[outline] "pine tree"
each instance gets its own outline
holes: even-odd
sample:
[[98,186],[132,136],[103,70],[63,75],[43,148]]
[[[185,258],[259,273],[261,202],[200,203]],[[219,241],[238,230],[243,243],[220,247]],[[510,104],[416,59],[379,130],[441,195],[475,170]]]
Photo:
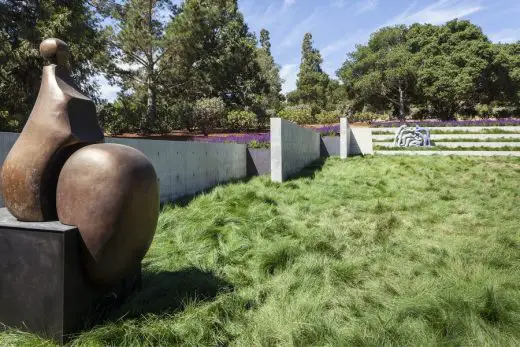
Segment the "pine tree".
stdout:
[[24,124],[35,102],[40,86],[40,80],[44,63],[39,54],[39,44],[46,38],[55,37],[64,40],[68,45],[71,52],[70,60],[73,76],[80,86],[90,96],[95,97],[97,89],[91,79],[103,66],[106,56],[106,37],[99,27],[100,18],[96,15],[95,10],[86,0],[55,1],[50,0],[0,0],[0,111],[10,124],[8,128],[4,122],[1,126],[9,130],[19,130]]
[[260,33],[260,42],[261,48],[262,48],[270,55],[271,55],[271,51],[270,34],[268,30],[264,29],[262,29]]
[[260,47],[258,50],[258,63],[260,67],[260,77],[268,84],[267,103],[267,107],[273,109],[278,109],[280,105],[282,85],[282,80],[280,77],[280,67],[276,64],[271,52],[270,34],[268,30],[262,28],[260,36]]
[[228,105],[246,106],[254,94],[263,93],[266,88],[265,83],[258,77],[260,68],[256,59],[256,38],[249,30],[240,11],[236,0],[187,0],[181,5],[180,13],[167,29],[172,54],[162,63],[161,67],[168,71],[164,86],[173,97],[193,101],[202,98],[220,97]]
[[165,25],[162,11],[168,6],[173,6],[170,0],[129,0],[121,4],[115,4],[111,12],[115,24],[111,29],[111,48],[117,62],[108,73],[124,90],[133,90],[135,99],[143,100],[146,105],[146,111],[142,112],[139,127],[141,133],[149,132],[157,121],[157,111],[159,80],[161,71],[159,67],[161,60],[167,52],[165,48],[167,38],[164,31]]
[[323,60],[319,51],[313,47],[313,39],[311,33],[306,33],[302,45],[302,58],[300,66],[300,70],[298,76],[296,93],[292,95],[291,100],[300,103],[312,105],[316,112],[318,109],[322,109],[326,106],[327,94],[329,79],[328,75],[322,70],[321,65]]

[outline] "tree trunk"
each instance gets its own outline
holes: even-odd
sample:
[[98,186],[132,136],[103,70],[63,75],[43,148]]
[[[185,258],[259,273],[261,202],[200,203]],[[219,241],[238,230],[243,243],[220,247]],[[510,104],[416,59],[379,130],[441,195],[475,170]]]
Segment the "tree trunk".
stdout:
[[406,111],[405,106],[404,93],[403,89],[401,85],[400,84],[398,88],[399,92],[399,120],[400,118],[401,122],[405,122],[406,115],[405,114]]
[[142,119],[142,124],[141,129],[147,132],[150,130],[150,126],[155,122],[157,112],[156,107],[157,100],[156,99],[156,92],[155,88],[152,84],[152,82],[149,82],[147,90],[147,111],[145,116],[143,120]]
[[[146,53],[146,57],[147,63],[146,69],[147,77],[146,75],[147,87],[147,109],[146,113],[142,116],[141,121],[140,127],[141,133],[148,133],[152,124],[154,124],[156,117],[156,102],[157,104],[156,95],[156,90],[154,84],[154,67],[153,46],[151,43]],[[148,17],[148,27],[150,34],[153,34],[153,24],[152,19],[154,0],[149,0]]]

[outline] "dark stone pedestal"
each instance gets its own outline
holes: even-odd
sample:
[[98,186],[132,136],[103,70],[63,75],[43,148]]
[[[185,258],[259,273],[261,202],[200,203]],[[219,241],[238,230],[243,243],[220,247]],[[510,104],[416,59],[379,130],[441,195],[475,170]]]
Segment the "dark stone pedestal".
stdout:
[[115,288],[101,290],[92,286],[87,279],[81,266],[82,239],[76,227],[68,226],[55,222],[34,223],[18,221],[3,207],[0,211],[0,322],[8,326],[32,332],[64,343],[69,335],[87,328],[94,323],[99,304],[108,297],[123,297],[137,287],[140,282],[140,267],[126,278]]

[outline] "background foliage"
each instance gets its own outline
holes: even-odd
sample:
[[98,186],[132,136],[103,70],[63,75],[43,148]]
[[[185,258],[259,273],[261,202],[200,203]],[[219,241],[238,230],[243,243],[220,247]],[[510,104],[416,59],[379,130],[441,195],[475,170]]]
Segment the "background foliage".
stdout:
[[[256,36],[247,26],[235,0],[187,0],[179,4],[171,0],[113,0],[29,1],[0,0],[0,130],[17,131],[24,125],[37,96],[43,62],[38,53],[38,46],[45,37],[60,37],[70,45],[73,76],[98,105],[100,121],[108,133],[166,133],[180,129],[208,132],[221,128],[242,130],[266,127],[270,117],[279,116],[301,123],[335,123],[340,116],[349,116],[352,121],[407,119],[503,118],[520,115],[520,43],[493,44],[479,27],[467,21],[454,20],[443,25],[417,24],[382,28],[373,34],[366,45],[358,45],[337,72],[338,79],[333,79],[322,70],[322,54],[315,48],[312,33],[306,33],[302,41],[300,70],[295,91],[283,95],[279,67],[272,56],[269,30],[264,29]],[[108,102],[97,92],[99,75],[121,89],[115,101]],[[225,108],[207,119],[208,114],[201,111],[201,104],[219,99]]]

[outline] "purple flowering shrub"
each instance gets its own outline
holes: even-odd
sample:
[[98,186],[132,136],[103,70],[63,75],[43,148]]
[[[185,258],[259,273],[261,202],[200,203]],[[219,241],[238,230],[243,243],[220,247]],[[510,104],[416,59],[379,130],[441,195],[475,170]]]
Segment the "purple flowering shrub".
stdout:
[[250,134],[239,135],[223,136],[213,136],[201,138],[194,138],[194,141],[200,142],[215,143],[230,143],[247,144],[251,148],[269,148],[270,144],[270,133],[252,133]]

